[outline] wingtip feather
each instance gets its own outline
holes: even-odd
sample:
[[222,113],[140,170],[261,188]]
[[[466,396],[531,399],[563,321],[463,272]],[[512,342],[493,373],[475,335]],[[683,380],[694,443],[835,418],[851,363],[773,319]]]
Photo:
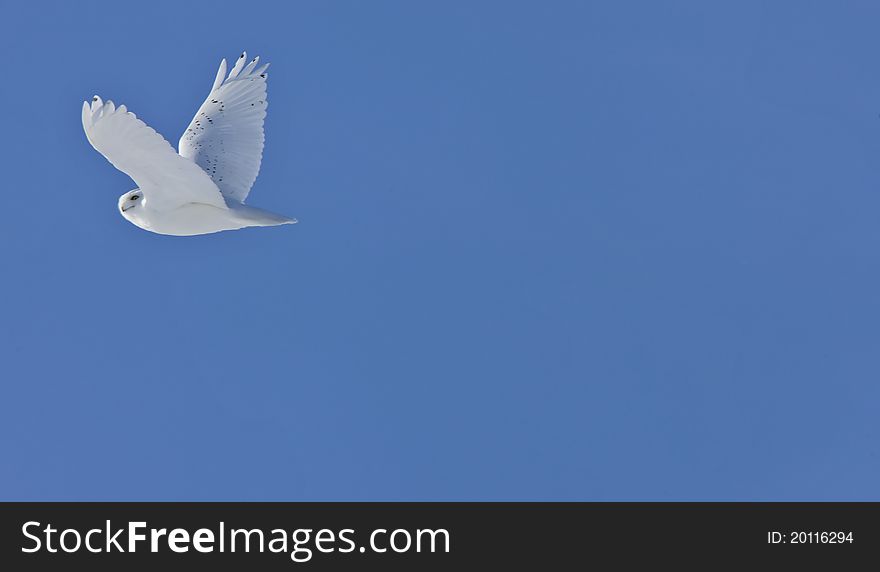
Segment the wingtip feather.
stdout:
[[83,125],[86,129],[90,126],[91,122],[91,109],[90,105],[88,101],[84,101],[82,108],[82,121]]
[[220,87],[224,80],[226,75],[227,66],[227,62],[224,57],[221,61],[212,89],[212,91]]
[[245,66],[241,73],[242,76],[246,76],[250,74],[253,69],[255,68],[259,61],[259,56],[256,56]]
[[228,79],[233,79],[238,76],[244,66],[246,60],[247,54],[244,50],[240,55],[229,74]]

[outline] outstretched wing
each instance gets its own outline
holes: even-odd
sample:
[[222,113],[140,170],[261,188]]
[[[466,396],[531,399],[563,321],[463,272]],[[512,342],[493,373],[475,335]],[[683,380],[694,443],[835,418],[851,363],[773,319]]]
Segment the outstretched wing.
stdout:
[[179,141],[179,153],[184,157],[190,158],[208,174],[228,200],[244,202],[259,172],[264,144],[263,126],[267,108],[266,89],[266,64],[258,68],[259,57],[255,58],[246,64],[246,53],[242,53],[226,77],[227,64],[225,58],[221,63],[212,89]]
[[210,178],[195,164],[177,154],[166,140],[122,105],[115,107],[112,101],[104,102],[96,95],[91,102],[84,102],[82,110],[82,122],[88,140],[95,149],[110,161],[113,166],[130,176],[143,192],[145,204],[157,210],[170,210],[186,203],[202,203],[226,208],[223,198]]

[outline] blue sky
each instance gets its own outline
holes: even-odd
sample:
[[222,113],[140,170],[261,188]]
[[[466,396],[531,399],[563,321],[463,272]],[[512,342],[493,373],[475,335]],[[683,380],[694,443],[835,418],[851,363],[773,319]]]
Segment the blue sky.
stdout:
[[[880,6],[871,2],[475,2],[296,2],[269,4],[160,2],[20,3],[0,21],[4,58],[2,164],[5,188],[0,293],[0,498],[17,500],[879,500],[880,455],[877,404],[880,399],[880,34]],[[126,105],[174,144],[210,88],[219,60],[244,50],[271,62],[266,151],[250,203],[299,218],[300,225],[179,239],[142,232],[118,216],[116,200],[135,185],[89,146],[80,125],[80,103],[96,93]]]

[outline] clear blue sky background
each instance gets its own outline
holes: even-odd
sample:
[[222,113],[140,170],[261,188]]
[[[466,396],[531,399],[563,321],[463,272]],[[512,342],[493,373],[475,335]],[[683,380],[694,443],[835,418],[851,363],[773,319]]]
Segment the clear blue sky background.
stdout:
[[[201,3],[147,2],[16,3],[0,20],[3,202],[0,338],[0,495],[3,499],[126,500],[782,500],[880,499],[880,388],[880,8],[875,2],[418,2]],[[211,85],[219,61],[243,50],[271,61],[266,151],[251,203],[300,218],[300,225],[191,238],[164,237],[141,231],[118,216],[116,200],[135,185],[89,146],[80,125],[80,103],[96,93],[126,105],[175,144]]]

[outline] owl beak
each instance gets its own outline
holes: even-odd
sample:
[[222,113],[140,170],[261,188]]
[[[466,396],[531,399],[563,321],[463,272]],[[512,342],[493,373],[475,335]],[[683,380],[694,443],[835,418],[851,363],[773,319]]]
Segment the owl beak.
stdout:
[[121,208],[121,212],[123,212],[123,213],[128,210],[129,210],[134,207],[132,206],[130,206],[126,208]]

